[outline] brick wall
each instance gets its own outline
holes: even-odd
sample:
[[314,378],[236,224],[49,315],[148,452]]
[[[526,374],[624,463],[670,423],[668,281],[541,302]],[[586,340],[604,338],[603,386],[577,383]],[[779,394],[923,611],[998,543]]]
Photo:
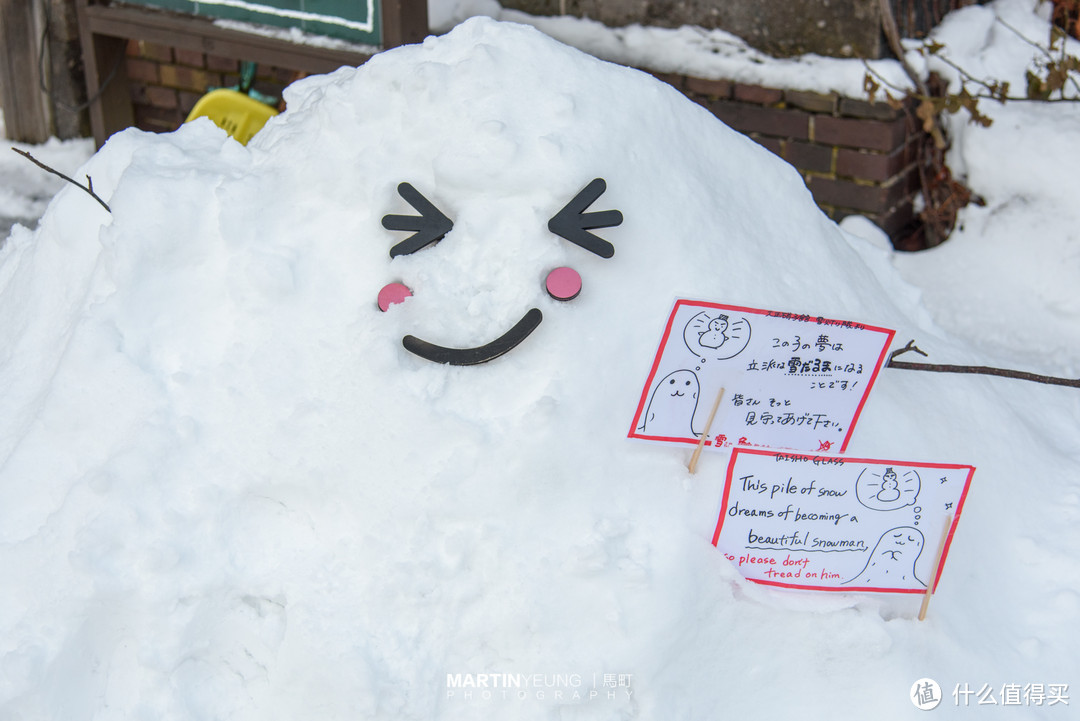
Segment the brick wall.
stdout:
[[[747,135],[797,168],[820,207],[835,221],[852,214],[866,215],[887,233],[899,250],[917,250],[926,247],[926,236],[914,205],[920,192],[919,156],[928,140],[908,110],[838,96],[779,89],[680,75],[653,73],[705,107],[731,127]],[[129,42],[127,64],[137,127],[154,132],[177,129],[206,88],[236,85],[239,81],[239,62],[139,41]],[[287,69],[259,66],[254,87],[260,91],[275,96],[299,74]]]
[[[178,128],[199,99],[209,88],[237,86],[240,81],[240,62],[207,54],[147,42],[131,40],[127,46],[126,65],[134,110],[136,127],[153,132],[168,132]],[[263,93],[280,98],[282,89],[298,77],[298,73],[288,69],[259,65],[253,87]]]
[[899,250],[917,250],[926,247],[925,234],[914,205],[921,190],[919,163],[921,153],[929,139],[916,122],[910,108],[896,109],[885,103],[872,103],[840,96],[779,89],[670,74],[655,74],[658,78],[673,85],[735,129],[741,131],[798,169],[819,206],[835,221],[852,214],[866,215],[887,233]]

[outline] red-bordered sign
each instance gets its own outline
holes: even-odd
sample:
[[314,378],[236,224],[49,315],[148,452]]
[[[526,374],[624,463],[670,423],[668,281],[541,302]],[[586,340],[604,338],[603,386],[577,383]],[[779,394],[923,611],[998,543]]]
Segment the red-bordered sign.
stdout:
[[861,323],[807,315],[680,299],[675,303],[664,328],[662,338],[639,401],[629,433],[630,438],[676,443],[697,444],[716,396],[724,388],[724,397],[709,433],[709,447],[764,447],[842,453],[849,443],[855,425],[884,362],[895,331]]
[[[975,470],[974,466],[964,465],[826,456],[735,448],[728,465],[726,482],[713,542],[747,579],[767,585],[814,590],[856,592],[924,593],[932,577],[936,589]],[[934,571],[939,548],[943,551]]]

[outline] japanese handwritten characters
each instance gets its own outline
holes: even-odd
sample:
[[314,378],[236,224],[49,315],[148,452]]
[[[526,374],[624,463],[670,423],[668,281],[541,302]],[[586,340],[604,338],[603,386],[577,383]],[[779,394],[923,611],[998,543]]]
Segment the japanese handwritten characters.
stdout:
[[936,539],[941,535],[946,518],[953,519],[936,575],[940,575],[974,470],[973,466],[887,461],[784,453],[751,449],[735,449],[732,453],[713,543],[749,580],[772,585],[820,590],[923,593],[932,579]]
[[[892,330],[820,317],[738,307],[700,301],[678,300],[669,316],[655,359],[641,394],[629,437],[697,445],[713,400],[724,387],[725,397],[705,445],[713,447],[767,447],[814,451],[844,451],[894,335]],[[895,489],[889,488],[884,497],[890,497]]]

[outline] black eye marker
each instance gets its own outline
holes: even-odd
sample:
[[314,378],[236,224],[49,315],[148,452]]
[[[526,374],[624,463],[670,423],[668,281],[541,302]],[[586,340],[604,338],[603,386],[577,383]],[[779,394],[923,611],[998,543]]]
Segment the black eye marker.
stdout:
[[611,258],[614,254],[614,248],[611,243],[589,232],[590,229],[612,227],[622,224],[623,217],[620,211],[616,210],[601,211],[588,213],[583,212],[606,190],[606,182],[601,178],[596,178],[583,189],[553,217],[549,220],[548,229],[553,233],[603,258]]
[[382,220],[383,226],[390,230],[415,231],[414,235],[394,245],[390,251],[391,258],[413,253],[442,239],[453,227],[452,221],[439,210],[409,183],[403,182],[398,185],[398,194],[420,213],[419,217],[391,214],[385,215]]

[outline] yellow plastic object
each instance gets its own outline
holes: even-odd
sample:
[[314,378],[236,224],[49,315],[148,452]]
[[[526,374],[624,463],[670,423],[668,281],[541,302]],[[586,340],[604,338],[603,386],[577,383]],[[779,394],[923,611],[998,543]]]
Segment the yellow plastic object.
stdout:
[[240,143],[245,144],[264,126],[268,119],[278,114],[277,110],[242,93],[231,89],[217,89],[208,93],[201,98],[192,109],[185,122],[189,122],[199,117],[207,117]]

